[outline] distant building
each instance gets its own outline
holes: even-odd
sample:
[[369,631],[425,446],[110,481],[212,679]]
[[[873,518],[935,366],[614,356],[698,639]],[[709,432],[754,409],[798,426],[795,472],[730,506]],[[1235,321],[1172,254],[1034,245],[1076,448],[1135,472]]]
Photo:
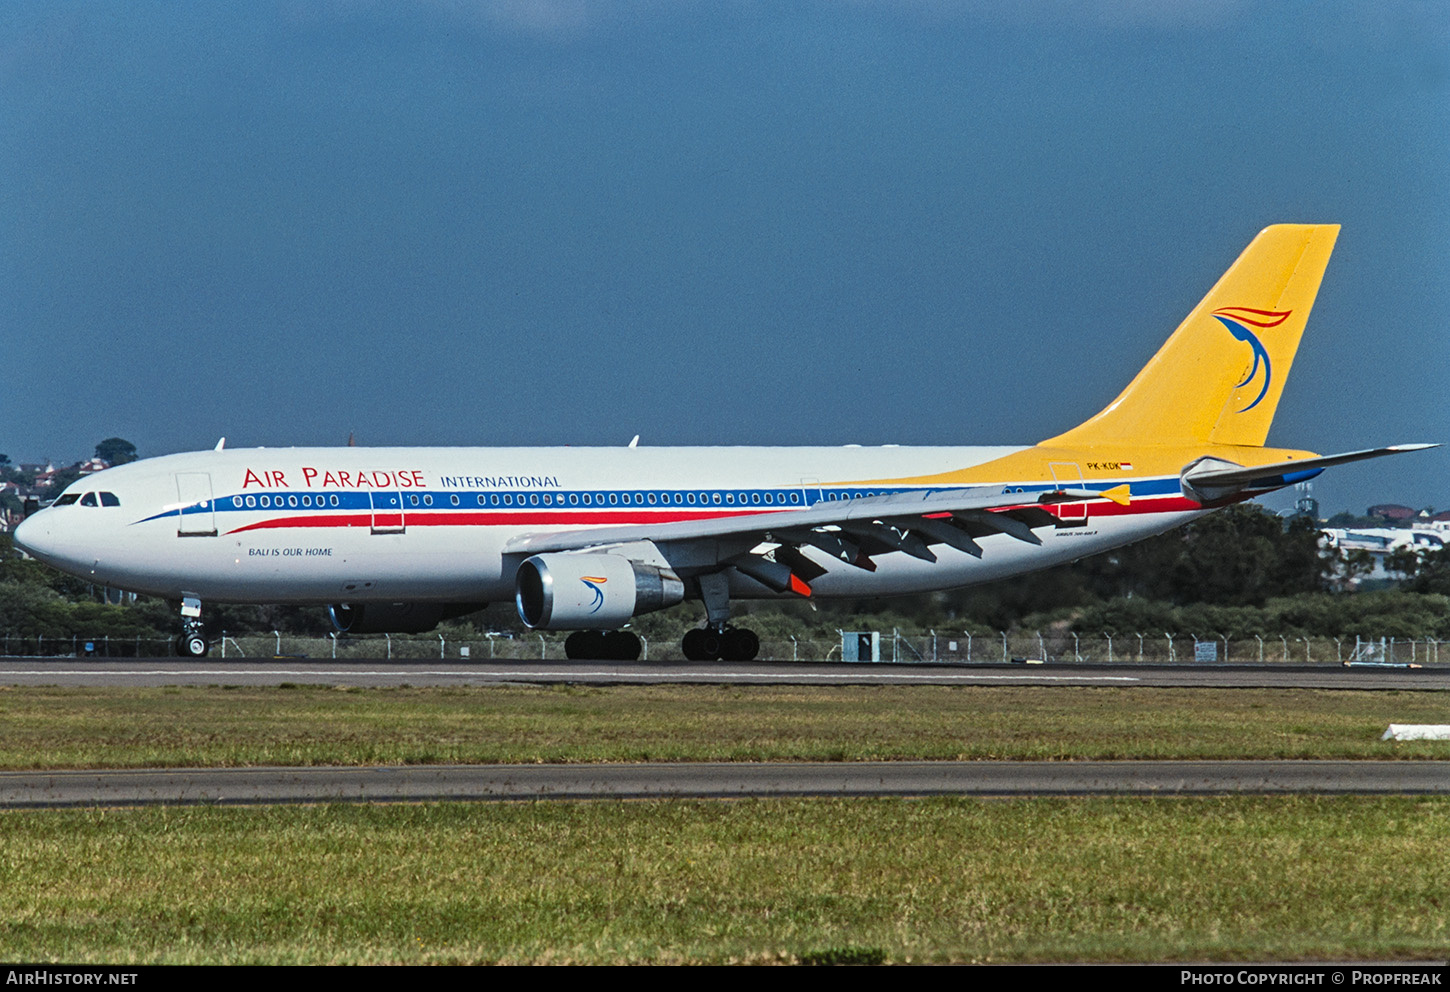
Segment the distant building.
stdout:
[[54,464],[47,461],[47,463],[21,463],[15,467],[20,473],[32,476],[38,481],[43,477],[48,478],[52,477],[56,471]]
[[98,472],[110,467],[109,463],[102,459],[94,457],[59,469],[51,462],[43,464],[23,464],[17,467],[21,472],[34,475],[34,483],[30,494],[50,494],[46,492],[54,486],[58,476],[67,471],[82,476]]
[[1383,528],[1332,528],[1321,531],[1323,546],[1345,552],[1366,551],[1374,558],[1374,569],[1362,578],[1371,580],[1396,578],[1383,567],[1386,557],[1398,550],[1406,548],[1422,552],[1437,551],[1450,544],[1450,523],[1417,523],[1411,527]]
[[1393,504],[1379,504],[1368,508],[1365,515],[1392,521],[1401,521],[1413,519],[1416,515],[1417,511],[1409,507]]
[[[23,518],[21,514],[14,513],[0,503],[0,533],[7,533]],[[0,483],[0,496],[10,496],[19,504],[23,505],[24,496],[22,487],[13,482]]]

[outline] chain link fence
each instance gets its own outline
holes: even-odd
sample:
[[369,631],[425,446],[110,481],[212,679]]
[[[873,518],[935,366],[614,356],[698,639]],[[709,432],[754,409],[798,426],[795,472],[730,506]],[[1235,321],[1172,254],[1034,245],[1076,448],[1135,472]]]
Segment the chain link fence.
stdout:
[[[817,661],[960,664],[1041,663],[1115,664],[1120,663],[1187,664],[1333,663],[1356,665],[1431,665],[1440,663],[1443,642],[1430,638],[1378,637],[1331,638],[1272,635],[1237,637],[1172,633],[1080,634],[1069,631],[909,631],[891,630],[840,631],[833,637],[761,637],[759,660],[772,662]],[[212,658],[343,660],[563,660],[568,632],[477,634],[292,636],[281,632],[234,634],[225,632],[212,642]],[[0,657],[163,657],[176,654],[172,638],[52,637],[0,634]],[[682,661],[679,640],[642,640],[642,660]]]
[[1029,662],[1100,664],[1126,663],[1185,664],[1337,663],[1342,664],[1439,664],[1442,645],[1450,644],[1431,638],[1378,637],[1300,637],[1285,635],[1251,635],[1240,637],[1170,633],[1080,634],[1069,631],[964,632],[951,634],[890,631],[881,635],[879,660],[900,662],[979,663]]

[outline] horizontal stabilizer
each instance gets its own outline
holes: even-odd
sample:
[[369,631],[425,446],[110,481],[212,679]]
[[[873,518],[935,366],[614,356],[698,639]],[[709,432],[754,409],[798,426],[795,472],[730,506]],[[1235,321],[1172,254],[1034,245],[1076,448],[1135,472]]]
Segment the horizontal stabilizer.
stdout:
[[1191,465],[1182,473],[1181,484],[1185,494],[1201,503],[1211,503],[1248,490],[1281,488],[1316,476],[1327,467],[1389,455],[1438,447],[1438,444],[1419,443],[1399,445],[1282,462],[1266,465],[1246,467],[1215,458],[1202,458]]

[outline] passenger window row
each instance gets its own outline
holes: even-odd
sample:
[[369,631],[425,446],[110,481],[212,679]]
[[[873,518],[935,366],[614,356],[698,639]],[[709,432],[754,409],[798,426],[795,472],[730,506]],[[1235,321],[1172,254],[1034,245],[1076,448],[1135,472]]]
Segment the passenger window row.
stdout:
[[[894,490],[841,490],[810,487],[818,492],[812,500],[800,490],[781,490],[582,492],[474,493],[474,501],[478,507],[587,507],[594,508],[651,506],[700,507],[738,506],[763,507],[789,506],[888,495]],[[340,494],[266,494],[229,497],[234,509],[306,508],[380,509],[399,507],[399,496],[394,493],[345,492]],[[461,507],[464,493],[402,493],[403,505],[415,508],[431,508],[446,499],[446,506]],[[74,496],[62,498],[74,502]]]
[[[475,494],[476,504],[481,507],[492,506],[588,506],[592,507],[662,505],[668,506],[749,505],[798,505],[803,501],[800,491],[748,492],[660,492],[608,493],[595,491],[582,493],[507,493]],[[408,494],[408,501],[411,506],[433,506],[432,494]],[[449,494],[450,505],[460,506],[459,494]]]
[[310,494],[281,496],[264,495],[233,496],[231,500],[233,507],[237,509],[270,508],[274,506],[278,508],[288,507],[292,508],[331,507],[338,507],[340,504],[339,495],[333,494],[329,497],[320,494],[315,497]]

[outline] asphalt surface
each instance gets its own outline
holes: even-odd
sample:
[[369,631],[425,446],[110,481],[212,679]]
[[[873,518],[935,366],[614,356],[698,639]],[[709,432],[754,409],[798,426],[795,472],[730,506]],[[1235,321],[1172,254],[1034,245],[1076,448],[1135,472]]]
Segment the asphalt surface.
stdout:
[[934,796],[1025,797],[1110,795],[1195,796],[1228,794],[1405,795],[1450,795],[1450,761],[1192,761],[727,763],[443,766],[37,771],[0,773],[0,808],[346,802],[587,800],[782,797],[839,797]]
[[816,685],[910,684],[937,685],[1065,685],[1244,688],[1397,689],[1450,690],[1450,664],[1418,668],[1315,664],[1217,665],[1210,664],[1152,665],[1033,665],[1009,664],[939,665],[808,663],[725,663],[558,661],[324,661],[300,659],[138,659],[0,658],[0,684],[88,686],[235,685],[321,684],[355,686],[531,684],[727,684]]

